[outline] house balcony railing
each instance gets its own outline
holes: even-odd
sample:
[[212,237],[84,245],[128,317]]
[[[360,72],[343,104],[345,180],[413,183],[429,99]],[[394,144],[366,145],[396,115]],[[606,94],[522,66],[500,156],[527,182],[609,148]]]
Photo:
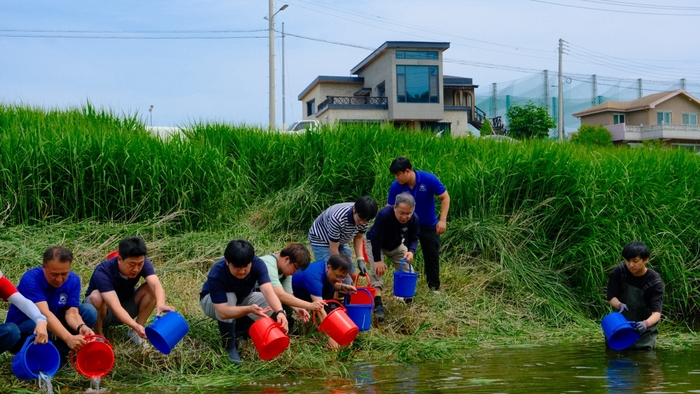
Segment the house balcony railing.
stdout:
[[606,126],[611,133],[614,141],[619,141],[623,140],[630,141],[654,140],[655,139],[664,140],[673,139],[700,140],[700,125],[666,124],[635,126],[620,124]]
[[317,108],[319,112],[327,108],[348,107],[371,107],[381,109],[388,109],[388,98],[386,97],[353,96],[326,96],[326,100],[322,101]]

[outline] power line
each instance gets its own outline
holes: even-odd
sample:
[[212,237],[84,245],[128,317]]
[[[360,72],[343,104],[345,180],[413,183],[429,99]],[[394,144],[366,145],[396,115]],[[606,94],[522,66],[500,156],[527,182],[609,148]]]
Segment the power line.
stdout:
[[590,7],[578,6],[567,4],[563,4],[550,1],[536,0],[531,0],[529,1],[547,4],[580,9],[585,9],[599,11],[611,12],[629,14],[655,15],[656,16],[700,16],[700,14],[674,13],[643,12],[627,10],[618,10],[599,8]]

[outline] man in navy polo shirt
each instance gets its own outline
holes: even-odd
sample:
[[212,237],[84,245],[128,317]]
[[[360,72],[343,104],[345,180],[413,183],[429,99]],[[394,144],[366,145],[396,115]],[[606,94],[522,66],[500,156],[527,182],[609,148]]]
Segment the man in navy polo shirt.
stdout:
[[[377,215],[373,225],[367,234],[366,250],[370,264],[370,272],[371,286],[375,288],[374,309],[374,316],[380,322],[385,319],[384,307],[382,299],[383,283],[382,277],[388,269],[383,257],[385,255],[393,264],[393,269],[411,273],[411,267],[417,247],[420,231],[419,218],[414,214],[415,200],[410,193],[404,192],[396,196],[394,206],[385,206]],[[402,266],[401,262],[404,258],[406,262]],[[410,304],[411,299],[404,300]]]
[[[146,256],[147,248],[144,241],[139,237],[134,236],[121,240],[118,247],[118,255],[101,262],[94,270],[87,289],[84,302],[95,306],[98,312],[98,316],[94,331],[101,335],[104,329],[116,325],[125,324],[130,327],[128,335],[133,344],[140,345],[144,344],[147,338],[144,325],[153,310],[157,308],[156,315],[175,310],[172,306],[165,305],[165,292],[156,274],[152,264]],[[144,283],[136,287],[141,278],[145,279]]]
[[[410,160],[404,157],[398,157],[390,164],[390,171],[396,179],[392,184],[389,191],[388,205],[394,205],[396,196],[401,193],[408,192],[414,197],[416,203],[415,212],[419,219],[420,227],[419,239],[424,261],[424,269],[429,288],[436,292],[440,289],[439,251],[440,243],[440,235],[446,231],[446,222],[450,204],[450,198],[446,188],[435,174],[425,171],[413,170]],[[436,195],[440,202],[440,219],[436,215],[436,208],[435,199]]]
[[[86,343],[83,337],[94,334],[92,328],[96,322],[97,312],[93,306],[80,303],[81,282],[79,276],[71,271],[73,255],[69,249],[60,246],[56,246],[47,249],[44,254],[42,266],[31,269],[23,275],[17,288],[20,293],[33,302],[47,319],[51,338],[63,359],[73,349],[79,349]],[[13,304],[8,311],[6,322],[15,324],[19,327],[20,335],[20,341],[11,349],[11,353],[18,353],[27,337],[34,332],[36,323],[27,316]]]
[[[237,351],[236,320],[247,316],[256,321],[270,313],[276,321],[281,324],[284,332],[288,331],[288,324],[285,312],[280,301],[275,292],[270,280],[265,262],[255,255],[253,246],[247,241],[242,239],[230,241],[224,253],[224,257],[212,266],[200,293],[200,305],[205,315],[217,321],[223,344],[233,364],[241,364],[241,358]],[[253,292],[257,281],[260,292]]]

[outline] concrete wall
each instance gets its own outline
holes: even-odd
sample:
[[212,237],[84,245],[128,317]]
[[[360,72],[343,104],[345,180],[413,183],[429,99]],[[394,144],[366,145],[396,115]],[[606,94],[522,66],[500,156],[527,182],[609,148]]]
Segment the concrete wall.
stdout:
[[444,111],[445,116],[443,120],[445,122],[451,122],[451,135],[456,137],[457,136],[464,136],[468,135],[467,129],[468,130],[467,111]]

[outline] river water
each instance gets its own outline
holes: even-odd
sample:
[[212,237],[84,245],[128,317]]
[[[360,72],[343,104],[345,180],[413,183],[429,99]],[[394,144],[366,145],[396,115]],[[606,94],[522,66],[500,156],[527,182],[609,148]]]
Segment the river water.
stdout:
[[576,345],[476,350],[470,361],[457,363],[422,363],[418,365],[385,365],[359,364],[350,369],[350,377],[343,379],[319,379],[305,378],[262,381],[253,385],[217,391],[216,393],[247,394],[317,393],[340,394],[365,393],[603,393],[700,393],[700,349],[660,350],[641,352],[625,352],[607,351],[599,344],[588,346]]

